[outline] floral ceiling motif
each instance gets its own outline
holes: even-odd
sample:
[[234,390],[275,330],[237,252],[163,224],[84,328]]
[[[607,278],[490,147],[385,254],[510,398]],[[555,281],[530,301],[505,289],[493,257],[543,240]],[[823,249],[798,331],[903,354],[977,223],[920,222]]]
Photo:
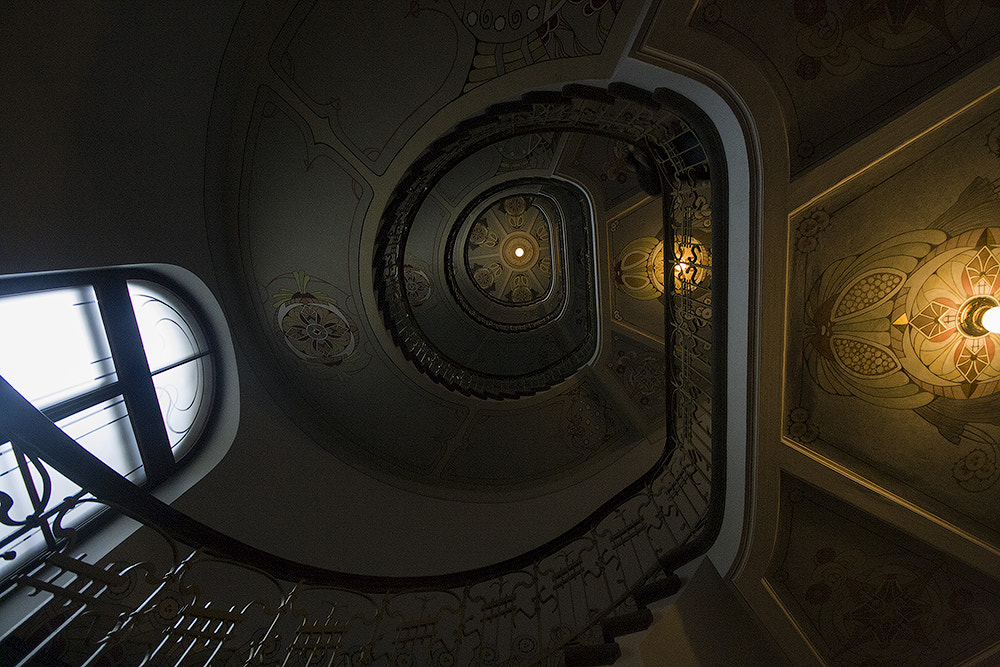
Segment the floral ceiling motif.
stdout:
[[849,393],[889,407],[912,408],[929,403],[935,395],[958,399],[977,398],[992,395],[1000,389],[1000,334],[967,331],[960,326],[962,311],[977,300],[986,299],[996,302],[1000,293],[999,228],[974,229],[949,239],[938,229],[903,234],[860,255],[835,263],[823,274],[807,301],[807,316],[812,324],[806,354],[812,374],[823,388],[834,393]]
[[[640,300],[657,299],[665,293],[665,270],[664,242],[658,238],[644,236],[629,242],[619,253],[613,265],[615,285],[630,297]],[[674,237],[672,266],[673,290],[679,292],[695,290],[699,287],[707,286],[706,281],[711,274],[711,258],[710,245],[694,235],[681,234]]]
[[[991,182],[978,177],[928,229],[905,233],[878,244],[863,253],[835,261],[825,269],[806,296],[804,361],[814,382],[826,393],[855,396],[875,406],[911,410],[937,428],[940,434],[958,448],[950,471],[957,488],[976,493],[991,488],[1000,478],[1000,431],[997,417],[1000,398],[1000,336],[974,324],[973,311],[1000,304],[1000,205]],[[789,429],[798,429],[797,440],[811,427],[810,441],[816,438],[815,428],[807,424],[808,412],[794,408],[807,416],[793,419]]]
[[962,312],[972,303],[985,298],[997,304],[996,296],[1000,294],[1000,264],[995,253],[999,249],[997,228],[970,231],[935,248],[916,268],[901,290],[892,314],[891,342],[904,368],[925,391],[958,399],[991,395],[1000,388],[1000,360],[997,347],[1000,335],[987,332],[968,332],[961,327]]
[[292,274],[278,277],[272,282],[294,280],[295,290],[281,288],[272,293],[272,301],[276,328],[285,347],[298,358],[308,363],[331,367],[338,366],[355,354],[359,343],[358,329],[350,317],[332,297],[319,290],[308,291],[309,282],[320,283],[325,282],[299,271]]
[[552,285],[552,250],[550,244],[552,222],[548,220],[544,210],[534,204],[533,197],[521,195],[506,196],[483,211],[468,234],[465,247],[466,267],[479,290],[488,297],[509,305],[528,305],[546,297]]
[[639,300],[656,299],[663,295],[664,270],[663,241],[653,237],[640,237],[627,244],[619,253],[614,263],[614,277],[616,286],[631,297]]
[[[658,340],[661,329],[662,311],[647,307],[658,300],[662,301],[665,290],[695,302],[698,317],[710,318],[711,312],[711,254],[712,223],[710,197],[711,191],[707,180],[689,185],[683,185],[672,193],[665,212],[663,199],[648,197],[610,222],[607,229],[612,256],[612,282],[611,303],[614,320],[641,334]],[[665,213],[671,217],[674,231],[672,242],[663,240],[663,218]],[[665,259],[672,254],[673,259],[670,265],[671,281]],[[664,289],[672,282],[672,290]]]

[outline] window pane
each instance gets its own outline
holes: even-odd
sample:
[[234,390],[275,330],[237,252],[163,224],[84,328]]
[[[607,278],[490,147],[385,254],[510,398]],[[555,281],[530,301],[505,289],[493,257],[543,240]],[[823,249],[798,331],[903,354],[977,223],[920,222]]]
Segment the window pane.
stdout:
[[[146,479],[136,442],[123,398],[119,396],[58,421],[56,425],[91,453],[120,474],[135,483],[140,483]],[[73,487],[59,495],[53,490],[53,498],[58,499],[76,492],[80,488],[65,480]],[[57,473],[53,473],[53,485],[55,485]]]
[[116,381],[114,366],[93,288],[87,285],[0,297],[0,373],[11,385],[37,408],[42,409]]
[[141,281],[128,281],[128,287],[150,369],[154,372],[170,365],[190,358],[207,349],[204,335],[197,326],[195,318],[179,299],[161,286]]
[[211,394],[209,383],[212,376],[211,357],[205,356],[153,375],[153,380],[171,447],[178,461],[198,437],[209,412],[208,398]]

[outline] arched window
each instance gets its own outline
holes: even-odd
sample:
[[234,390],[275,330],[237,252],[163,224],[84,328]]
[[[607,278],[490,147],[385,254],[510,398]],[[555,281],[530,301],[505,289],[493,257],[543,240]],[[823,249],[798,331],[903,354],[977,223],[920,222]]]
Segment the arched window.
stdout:
[[[197,299],[168,275],[149,267],[119,267],[113,268],[0,277],[0,376],[72,439],[134,484],[156,485],[173,475],[187,454],[195,451],[210,419],[216,397],[217,334],[206,323]],[[57,515],[72,507],[61,522],[63,527],[79,526],[97,514],[91,503],[78,504],[87,493],[58,472],[21,452],[14,441],[0,432],[0,553],[7,562],[0,564],[0,576],[15,569],[45,549],[57,547],[51,524]]]

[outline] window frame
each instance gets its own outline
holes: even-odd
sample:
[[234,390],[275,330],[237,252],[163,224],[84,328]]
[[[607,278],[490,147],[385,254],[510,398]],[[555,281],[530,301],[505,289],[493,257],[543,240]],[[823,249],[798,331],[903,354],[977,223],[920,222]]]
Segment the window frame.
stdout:
[[[186,270],[170,265],[131,265],[0,276],[0,298],[64,288],[92,286],[118,379],[39,410],[43,416],[54,423],[120,396],[126,408],[146,478],[137,485],[154,492],[171,486],[161,496],[176,496],[191,485],[219,461],[231,445],[238,419],[238,401],[233,390],[235,378],[232,344],[220,308],[201,280]],[[145,282],[167,291],[178,300],[172,306],[182,306],[195,321],[186,323],[203,336],[204,348],[178,362],[154,370],[149,365],[128,283]],[[46,546],[26,556],[25,567],[59,546],[61,535],[54,530],[57,517],[89,495],[85,488],[64,499],[49,498],[51,484],[47,465],[22,451],[15,439],[0,431],[0,442],[10,442],[31,507],[21,528],[8,534],[0,558],[12,561],[16,556],[9,548],[24,541],[35,529],[40,530]],[[154,384],[155,375],[208,356],[212,362],[199,409],[207,411],[192,442],[175,457]],[[62,526],[77,532],[85,526],[88,533],[107,523],[115,513],[99,512]],[[210,442],[222,440],[223,446],[200,465],[190,465],[196,460],[203,459]],[[181,470],[198,467],[185,483],[175,484]],[[225,408],[235,415],[219,414]]]

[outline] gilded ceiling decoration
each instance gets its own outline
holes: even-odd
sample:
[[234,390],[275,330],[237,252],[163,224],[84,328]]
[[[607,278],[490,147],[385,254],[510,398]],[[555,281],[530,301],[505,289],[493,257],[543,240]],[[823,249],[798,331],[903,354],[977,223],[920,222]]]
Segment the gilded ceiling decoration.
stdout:
[[[711,248],[712,228],[710,199],[711,189],[707,179],[681,185],[672,195],[667,213],[672,217],[676,229],[683,229],[684,233],[677,233],[669,245],[663,241],[661,201],[656,198],[648,198],[625,210],[608,224],[609,247],[613,254],[611,302],[613,319],[635,332],[662,341],[662,328],[659,323],[663,316],[662,304],[665,290],[683,294],[697,302],[695,317],[704,321],[711,317]],[[654,302],[659,306],[654,308],[640,302]],[[667,266],[665,258],[671,256],[674,260]]]
[[807,363],[814,378],[825,391],[841,394],[851,394],[888,407],[913,408],[928,403],[933,397],[915,384],[891,348],[891,319],[894,299],[909,275],[931,247],[946,240],[944,234],[935,230],[925,230],[897,237],[858,256],[844,259],[830,266],[815,285],[806,303],[806,317],[812,323],[805,351]]
[[616,285],[632,298],[643,300],[660,298],[664,292],[664,264],[663,241],[654,237],[640,237],[627,244],[618,255],[614,263],[614,276]]
[[[616,286],[629,296],[640,300],[657,299],[665,293],[664,241],[654,237],[640,237],[626,244],[614,262],[614,276]],[[709,246],[690,235],[679,235],[674,237],[673,246],[672,287],[676,290],[701,286],[710,274],[711,263]]]
[[[967,212],[966,207],[985,184],[974,181],[960,203],[935,223],[936,228],[900,235],[861,254],[832,264],[820,277],[806,303],[806,316],[812,323],[805,355],[814,378],[826,391],[851,394],[887,407],[917,408],[939,396],[960,400],[988,397],[1000,390],[1000,360],[997,349],[1000,335],[967,323],[969,310],[998,305],[1000,293],[1000,229],[993,227],[974,228],[951,238],[942,230]],[[1000,221],[991,217],[982,218],[982,222]]]
[[967,232],[937,247],[922,260],[904,286],[892,314],[891,340],[904,368],[925,391],[957,399],[967,399],[995,394],[1000,386],[1000,360],[997,353],[998,335],[981,328],[972,328],[966,320],[967,310],[998,305],[996,296],[1000,291],[1000,265],[994,252],[1000,248],[997,239],[997,227]]
[[[907,498],[933,498],[934,515],[990,541],[1000,528],[996,513],[1000,495],[1000,336],[981,327],[975,316],[1000,301],[1000,198],[997,193],[998,164],[988,141],[997,124],[995,112],[953,134],[951,138],[865,193],[840,192],[793,220],[791,300],[801,299],[801,321],[791,319],[786,434],[798,443],[837,460],[864,462],[878,471],[876,482]],[[917,201],[908,193],[935,192]]]

